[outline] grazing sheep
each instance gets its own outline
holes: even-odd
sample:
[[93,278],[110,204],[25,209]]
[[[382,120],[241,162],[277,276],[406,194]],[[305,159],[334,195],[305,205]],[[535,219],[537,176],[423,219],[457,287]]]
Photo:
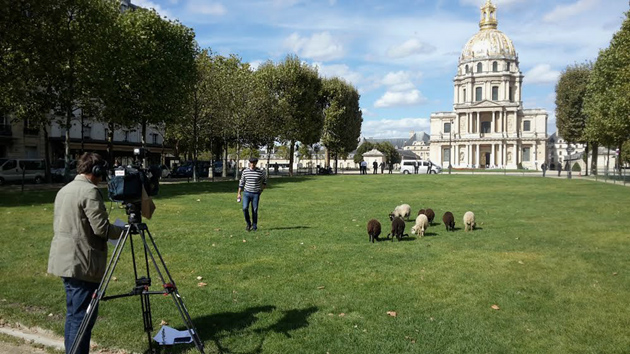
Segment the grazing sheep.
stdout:
[[467,211],[464,215],[463,220],[465,228],[465,231],[469,231],[467,230],[473,231],[475,227],[476,223],[475,222],[475,216],[473,212],[471,211]]
[[407,221],[409,217],[411,212],[411,207],[407,204],[404,204],[397,206],[394,211],[390,214],[390,220],[392,220],[392,222],[395,217],[400,217],[406,219]]
[[412,234],[419,234],[421,238],[422,237],[423,237],[425,232],[429,225],[429,222],[427,216],[423,214],[420,214],[416,219],[415,224],[412,228]]
[[443,216],[443,218],[442,219],[446,228],[446,231],[454,231],[455,223],[453,214],[451,212],[447,211]]
[[399,241],[400,241],[402,237],[407,236],[409,235],[405,234],[404,233],[405,227],[405,223],[403,219],[399,217],[394,217],[392,221],[391,233],[387,235],[388,240],[390,235],[392,236],[392,242],[395,236]]
[[432,209],[428,208],[427,208],[424,213],[427,217],[428,219],[429,225],[432,225],[433,221],[435,217],[435,213]]
[[426,209],[425,211],[425,209],[421,209],[419,210],[417,215],[425,214]]
[[381,231],[381,225],[379,221],[375,219],[372,219],[368,221],[367,228],[367,232],[369,236],[369,241],[374,244],[374,240],[379,240],[378,237],[380,235]]

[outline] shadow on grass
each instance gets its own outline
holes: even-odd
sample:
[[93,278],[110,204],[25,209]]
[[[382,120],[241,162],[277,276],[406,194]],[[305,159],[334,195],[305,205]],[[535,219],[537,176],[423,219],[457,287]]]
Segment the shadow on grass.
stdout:
[[[249,328],[256,324],[258,320],[258,315],[265,313],[271,313],[277,308],[272,305],[267,305],[248,308],[240,312],[225,312],[197,318],[193,320],[202,342],[212,341],[216,346],[218,353],[236,353],[222,342],[232,342],[234,338],[242,337]],[[263,343],[267,334],[272,332],[284,334],[286,337],[291,338],[290,332],[302,328],[309,327],[308,319],[310,315],[318,311],[318,307],[312,306],[307,308],[283,311],[283,316],[275,323],[263,328],[252,330],[251,332],[261,335],[260,340],[252,350],[245,352],[239,350],[238,354],[250,354],[261,353]],[[190,350],[191,346],[183,346],[179,347],[170,347],[167,353],[183,353]],[[206,347],[206,352],[210,349]]]
[[270,231],[273,230],[286,230],[303,229],[309,229],[312,227],[300,225],[302,226],[296,226],[278,227],[272,228],[266,229]]

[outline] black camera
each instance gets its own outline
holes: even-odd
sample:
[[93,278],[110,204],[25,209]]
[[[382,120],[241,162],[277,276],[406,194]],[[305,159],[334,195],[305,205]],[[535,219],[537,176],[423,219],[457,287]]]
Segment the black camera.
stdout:
[[131,167],[121,167],[114,170],[114,173],[108,184],[109,198],[114,202],[132,203],[141,201],[143,187],[148,196],[154,196],[158,194],[159,188],[159,181],[160,173],[159,168],[154,168],[146,169]]

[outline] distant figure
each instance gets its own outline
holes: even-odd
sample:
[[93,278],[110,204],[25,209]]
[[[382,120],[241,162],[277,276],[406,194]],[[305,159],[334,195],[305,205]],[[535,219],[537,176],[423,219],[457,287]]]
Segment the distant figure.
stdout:
[[546,173],[547,167],[547,166],[545,162],[543,162],[541,166],[543,176],[544,178]]
[[367,174],[367,163],[364,159],[360,164],[360,174]]
[[419,165],[418,161],[415,161],[414,168],[414,174],[418,174],[419,169]]
[[277,162],[275,162],[274,165],[274,171],[277,176],[278,172],[279,167]]
[[381,171],[381,175],[382,173],[383,175],[385,166],[384,162],[381,162],[379,166]]
[[373,162],[373,174],[377,174],[378,168],[378,164],[376,160],[374,161]]
[[388,162],[388,166],[389,174],[392,174],[393,167],[393,163],[392,162]]
[[562,166],[561,163],[558,163],[557,168],[558,173],[558,177],[562,176],[561,175],[562,170]]
[[433,164],[432,163],[429,159],[428,161],[427,172],[425,173],[430,174],[432,167]]

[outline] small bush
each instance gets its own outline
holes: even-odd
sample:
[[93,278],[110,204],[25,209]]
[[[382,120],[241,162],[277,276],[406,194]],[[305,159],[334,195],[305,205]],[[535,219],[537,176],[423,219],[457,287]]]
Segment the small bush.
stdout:
[[579,164],[577,162],[573,164],[572,169],[573,172],[581,172],[581,168]]
[[519,162],[517,165],[517,169],[520,170],[524,169],[522,163],[523,162]]

